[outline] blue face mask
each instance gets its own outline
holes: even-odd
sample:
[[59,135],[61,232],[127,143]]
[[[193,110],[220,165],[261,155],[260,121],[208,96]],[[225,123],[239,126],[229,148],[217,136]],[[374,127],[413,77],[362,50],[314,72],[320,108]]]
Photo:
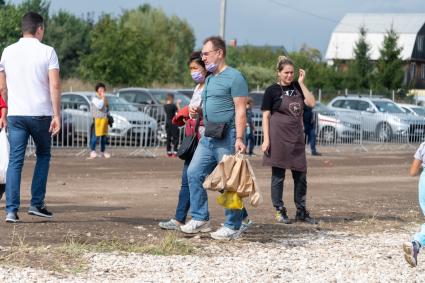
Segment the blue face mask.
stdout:
[[191,73],[192,79],[197,83],[201,83],[205,81],[205,77],[202,72],[198,71],[195,71]]
[[214,63],[211,63],[206,65],[206,70],[211,73],[214,73],[216,70],[218,66],[218,65]]

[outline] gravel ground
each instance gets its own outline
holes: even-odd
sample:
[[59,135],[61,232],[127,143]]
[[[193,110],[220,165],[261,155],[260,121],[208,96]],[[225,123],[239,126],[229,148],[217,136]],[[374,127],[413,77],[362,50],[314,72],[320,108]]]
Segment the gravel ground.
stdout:
[[7,282],[195,282],[358,282],[425,282],[425,260],[419,256],[419,267],[412,269],[405,263],[401,248],[402,241],[409,239],[409,233],[389,232],[366,235],[357,235],[332,232],[281,241],[277,240],[272,243],[259,243],[247,242],[243,240],[221,243],[199,240],[198,245],[202,247],[195,256],[157,256],[138,254],[86,254],[90,268],[82,274],[65,276],[45,271],[27,268],[7,267],[0,267],[0,282]]

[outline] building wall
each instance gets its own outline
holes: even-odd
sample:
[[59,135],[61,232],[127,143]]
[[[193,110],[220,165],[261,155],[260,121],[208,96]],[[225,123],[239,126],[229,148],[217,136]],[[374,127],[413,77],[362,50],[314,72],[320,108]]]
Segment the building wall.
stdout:
[[415,42],[414,48],[412,54],[412,58],[408,66],[406,75],[407,79],[407,83],[410,88],[419,89],[425,89],[425,23],[418,33]]

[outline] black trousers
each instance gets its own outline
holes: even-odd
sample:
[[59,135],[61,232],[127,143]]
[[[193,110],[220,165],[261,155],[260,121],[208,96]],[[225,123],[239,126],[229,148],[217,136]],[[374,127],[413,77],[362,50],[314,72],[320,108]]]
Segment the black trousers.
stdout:
[[[167,133],[166,148],[167,152],[177,152],[178,148],[179,140],[179,129],[177,126],[170,123],[167,123],[166,126],[166,135]],[[172,148],[172,144],[173,146],[173,151]]]
[[2,199],[3,195],[5,192],[5,185],[7,184],[0,184],[0,201]]
[[[291,170],[294,183],[294,201],[298,212],[306,212],[306,199],[307,187],[306,172]],[[285,169],[280,168],[276,167],[272,167],[271,197],[273,205],[276,209],[280,210],[284,208],[283,195],[283,188],[285,176]]]

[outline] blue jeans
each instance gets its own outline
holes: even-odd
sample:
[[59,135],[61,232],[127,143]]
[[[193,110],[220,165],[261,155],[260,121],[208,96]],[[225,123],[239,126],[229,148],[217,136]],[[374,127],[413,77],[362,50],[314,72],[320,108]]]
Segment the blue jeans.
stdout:
[[247,152],[250,156],[251,155],[253,154],[253,150],[255,145],[255,138],[254,134],[252,130],[248,131],[247,130],[245,137],[245,143],[247,147]]
[[188,168],[190,163],[190,160],[185,160],[182,172],[181,183],[181,188],[179,194],[175,217],[176,220],[182,223],[185,223],[188,212],[190,208],[190,196],[189,185],[187,175]]
[[[235,128],[229,128],[224,138],[222,139],[218,139],[202,136],[188,169],[188,178],[190,194],[190,200],[192,219],[200,221],[205,221],[209,220],[208,201],[207,191],[203,188],[203,183],[206,177],[213,171],[215,167],[225,154],[234,154],[235,148],[236,132]],[[225,209],[225,221],[224,226],[237,231],[240,227],[243,219],[248,216],[245,209],[240,210],[236,209]]]
[[8,116],[8,123],[10,150],[9,163],[7,173],[6,196],[6,212],[18,212],[20,205],[20,196],[21,174],[24,162],[25,152],[30,135],[34,141],[36,148],[36,163],[33,176],[31,188],[31,206],[44,206],[44,202],[49,168],[49,164],[51,156],[51,135],[49,131],[51,120],[51,116]]
[[[422,211],[425,216],[425,171],[422,171],[421,175],[420,176],[418,188],[419,190],[419,203]],[[424,246],[425,248],[425,224],[422,224],[421,229],[422,230],[414,235],[414,240],[419,242],[423,248]]]
[[105,152],[106,145],[107,141],[107,136],[103,136],[97,137],[95,133],[94,127],[93,127],[90,140],[90,149],[93,151],[95,151],[97,143],[98,138],[100,138],[100,142],[101,152]]
[[305,133],[307,141],[307,142],[305,143],[310,144],[311,151],[312,153],[316,153],[317,152],[316,145],[316,136],[315,127],[313,127],[309,126],[305,127]]

